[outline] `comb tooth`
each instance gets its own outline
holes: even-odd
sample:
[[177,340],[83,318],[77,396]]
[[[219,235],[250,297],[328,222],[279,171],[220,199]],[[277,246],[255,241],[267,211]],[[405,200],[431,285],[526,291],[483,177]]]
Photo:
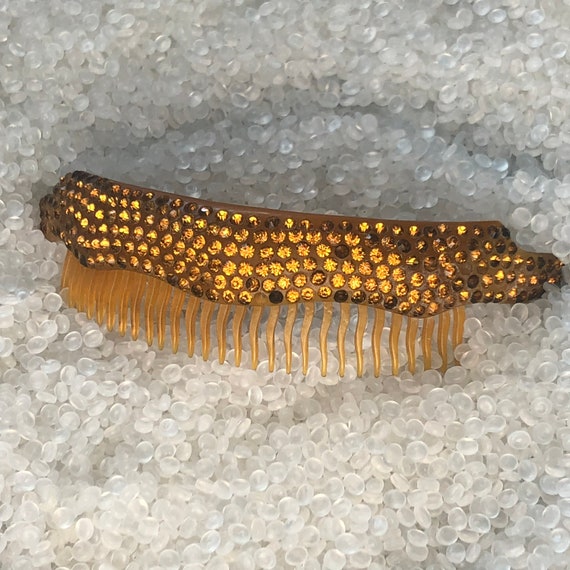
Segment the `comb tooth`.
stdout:
[[235,354],[235,365],[239,367],[241,363],[241,354],[242,346],[241,331],[246,309],[246,307],[242,305],[238,305],[235,310],[234,315],[232,329],[234,346]]
[[103,271],[99,277],[97,287],[98,287],[98,291],[96,295],[96,320],[100,326],[102,325],[106,311],[109,297],[111,297],[110,293],[112,290],[113,284],[114,272]]
[[107,328],[110,332],[113,330],[115,322],[117,309],[117,295],[122,295],[123,286],[122,285],[122,276],[124,272],[120,271],[113,271],[112,282],[111,286],[108,291],[106,302]]
[[415,373],[415,368],[416,364],[415,359],[415,348],[417,336],[418,326],[418,319],[411,317],[409,317],[407,321],[406,340],[406,347],[408,359],[408,367],[411,373]]
[[302,364],[303,374],[306,375],[308,370],[309,342],[309,333],[314,314],[315,308],[314,303],[307,303],[304,307],[305,311],[302,324],[301,335],[302,359]]
[[358,316],[355,334],[355,349],[357,361],[357,376],[360,377],[363,375],[364,362],[363,353],[363,338],[366,327],[368,315],[368,309],[366,305],[358,305]]
[[331,303],[324,303],[323,310],[323,317],[320,331],[320,335],[319,342],[320,340],[321,363],[321,375],[324,377],[327,373],[328,356],[327,341],[327,337],[330,326],[331,325],[333,308]]
[[227,304],[222,304],[218,311],[216,325],[216,330],[218,345],[218,358],[220,364],[224,363],[226,352],[226,337],[227,323],[229,316],[231,306]]
[[345,362],[346,358],[345,349],[345,338],[350,318],[350,305],[344,303],[340,305],[340,317],[337,338],[337,344],[339,356],[339,375],[343,378],[345,371]]
[[392,318],[390,330],[389,342],[390,346],[390,351],[392,363],[392,374],[397,375],[399,368],[398,347],[399,335],[401,330],[403,319],[402,315],[398,313],[393,313]]
[[61,284],[61,289],[68,287],[70,282],[71,276],[72,259],[75,259],[70,251],[67,251],[62,271]]
[[250,342],[252,357],[252,369],[256,369],[258,364],[258,335],[259,325],[262,313],[263,307],[261,306],[254,306],[252,312],[249,331],[250,337]]
[[158,347],[162,350],[165,344],[166,326],[166,314],[172,291],[172,287],[163,281],[159,281],[158,284],[157,317],[157,333]]
[[132,298],[131,305],[131,334],[133,339],[137,341],[140,327],[140,317],[143,294],[144,294],[147,280],[138,275],[137,275],[134,281],[135,287]]
[[185,315],[185,321],[187,336],[187,351],[189,356],[193,356],[195,347],[195,331],[196,317],[199,304],[199,298],[190,295]]
[[453,350],[455,351],[458,345],[462,342],[463,338],[465,317],[465,307],[463,306],[453,308]]
[[450,324],[450,315],[448,311],[445,311],[439,315],[438,332],[438,349],[440,354],[442,358],[442,373],[447,369],[448,349],[448,340]]
[[385,311],[381,309],[375,309],[375,315],[372,336],[372,346],[374,361],[374,373],[375,377],[379,377],[381,368],[381,339],[385,318]]
[[435,322],[433,317],[429,317],[424,320],[423,324],[422,333],[422,349],[424,360],[424,371],[432,368],[431,360],[431,344]]
[[[130,297],[129,284],[129,273],[125,271],[117,271],[116,281],[115,283],[116,289],[114,292],[113,296],[118,298],[114,304],[114,309],[118,322],[118,328],[119,334],[124,335],[126,330],[126,322],[128,310],[128,305]],[[114,326],[114,318],[113,320],[112,326]]]
[[214,308],[214,303],[203,299],[202,304],[202,308],[200,318],[200,332],[202,343],[202,356],[204,360],[207,360],[209,356],[210,346],[210,328],[212,315]]
[[266,335],[268,351],[269,369],[270,372],[273,372],[274,368],[275,360],[275,332],[276,324],[278,320],[280,310],[280,306],[274,306],[270,307],[266,330]]
[[[84,300],[83,303],[86,314],[89,319],[93,318],[95,313],[97,297],[97,289],[92,286],[88,287],[84,287],[82,282],[79,288],[78,286],[78,294],[82,296]],[[86,281],[84,278],[82,281]]]
[[181,290],[177,288],[174,288],[173,296],[170,313],[171,335],[172,349],[173,353],[177,353],[179,345],[180,327],[180,322],[183,305],[187,295]]
[[286,362],[286,371],[288,374],[291,372],[292,354],[292,336],[293,328],[297,312],[297,304],[289,304],[284,329],[284,339]]
[[152,345],[154,338],[154,325],[155,309],[158,296],[159,281],[157,279],[151,278],[148,284],[147,293],[144,300],[145,328],[146,330],[146,341],[149,346]]

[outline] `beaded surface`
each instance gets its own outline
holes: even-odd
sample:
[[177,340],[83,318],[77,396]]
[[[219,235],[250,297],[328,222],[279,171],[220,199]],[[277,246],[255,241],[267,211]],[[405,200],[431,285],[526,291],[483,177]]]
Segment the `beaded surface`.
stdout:
[[431,316],[468,302],[518,302],[531,300],[541,295],[544,283],[559,284],[561,263],[552,254],[532,254],[519,249],[510,238],[510,232],[500,223],[443,222],[435,223],[377,220],[306,213],[283,212],[189,200],[184,197],[124,185],[85,173],[78,172],[64,177],[52,195],[42,200],[42,228],[46,234],[63,240],[65,244],[84,265],[91,268],[126,269],[154,276],[197,297],[220,303],[250,305],[327,301],[361,303],[416,317]]

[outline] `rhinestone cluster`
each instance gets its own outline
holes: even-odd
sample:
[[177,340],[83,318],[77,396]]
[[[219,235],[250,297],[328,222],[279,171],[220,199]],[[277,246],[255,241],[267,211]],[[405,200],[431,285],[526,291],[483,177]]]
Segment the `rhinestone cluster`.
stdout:
[[42,203],[55,219],[43,220],[85,266],[129,269],[157,277],[193,295],[215,302],[250,305],[327,301],[363,303],[416,317],[429,316],[468,302],[524,301],[539,296],[544,282],[558,282],[560,263],[552,256],[527,253],[517,248],[505,227],[497,223],[442,223],[385,221],[265,210],[195,201],[184,197],[126,186],[84,173],[75,173],[64,178],[52,197]]

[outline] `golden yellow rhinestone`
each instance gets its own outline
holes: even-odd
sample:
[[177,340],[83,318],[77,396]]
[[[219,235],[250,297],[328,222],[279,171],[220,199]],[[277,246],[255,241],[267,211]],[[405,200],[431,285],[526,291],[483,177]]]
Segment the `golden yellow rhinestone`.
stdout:
[[341,268],[342,272],[348,275],[354,273],[355,269],[354,265],[352,262],[348,261],[344,261],[342,264]]
[[402,283],[401,283],[396,286],[396,295],[399,297],[404,297],[408,292],[408,288],[406,284]]
[[344,239],[345,243],[349,246],[355,246],[359,244],[360,242],[360,236],[351,232],[345,234]]
[[332,245],[338,245],[342,240],[342,234],[341,234],[337,232],[331,232],[327,234],[327,241]]
[[278,287],[284,290],[288,288],[291,284],[291,280],[286,276],[281,276],[277,281],[277,283]]
[[307,257],[310,253],[310,246],[305,243],[301,243],[297,245],[297,254],[302,257]]
[[262,259],[268,259],[272,257],[274,253],[274,251],[272,247],[265,247],[260,250],[260,255]]
[[331,272],[336,270],[338,266],[338,262],[335,259],[331,258],[326,258],[323,263],[323,267],[325,271]]
[[242,289],[244,283],[242,278],[237,276],[235,276],[231,279],[230,284],[231,288],[235,289],[236,290]]
[[351,256],[353,260],[358,261],[362,261],[365,257],[363,248],[361,247],[355,247],[351,249]]
[[372,274],[372,267],[370,263],[368,262],[362,262],[364,263],[360,263],[358,269],[361,274],[366,276]]
[[349,287],[354,290],[360,288],[362,284],[362,278],[356,275],[354,275],[349,278],[348,283]]
[[206,253],[199,253],[196,258],[196,262],[199,266],[203,266],[207,265],[209,257]]
[[499,282],[503,281],[505,278],[505,274],[503,270],[498,270],[495,274],[495,280]]
[[376,277],[379,279],[383,280],[387,279],[390,274],[390,271],[387,265],[380,265],[376,267]]
[[328,287],[324,286],[319,288],[318,293],[321,298],[329,298],[332,294],[332,290]]
[[238,301],[242,304],[247,304],[251,303],[252,299],[252,294],[247,291],[243,291],[239,293],[238,297]]
[[303,266],[305,270],[310,271],[314,270],[319,266],[314,258],[307,258],[303,260]]
[[284,259],[288,259],[291,255],[291,248],[287,246],[280,246],[277,251],[277,255],[281,258]]
[[362,232],[367,232],[370,227],[368,223],[366,222],[361,222],[359,225],[359,231]]
[[221,250],[222,249],[222,245],[220,241],[218,240],[214,240],[210,245],[208,248],[208,252],[213,255],[214,255],[218,254]]
[[403,268],[395,268],[392,272],[392,277],[395,281],[400,282],[404,281],[406,278],[406,274]]
[[265,277],[269,274],[270,268],[268,264],[264,262],[260,262],[255,266],[255,270],[256,274],[261,275],[259,276]]
[[242,223],[243,217],[240,213],[236,213],[231,216],[231,220],[233,224],[239,225]]
[[266,231],[256,231],[258,232],[254,232],[253,237],[254,243],[258,244],[262,244],[266,242],[268,238],[268,235]]
[[375,224],[375,229],[378,235],[382,234],[385,230],[385,225],[381,222],[379,222]]
[[410,236],[414,237],[418,236],[420,231],[418,226],[416,225],[411,225],[409,228],[408,233],[409,231]]
[[231,237],[232,233],[233,233],[231,228],[226,226],[224,226],[220,229],[219,233],[220,237],[225,238],[227,238]]
[[[287,260],[285,265],[287,270],[293,273],[297,272],[300,268],[301,266],[300,262],[296,259],[292,258],[292,259]],[[306,261],[308,260],[303,260]]]
[[285,240],[286,236],[285,232],[281,231],[276,231],[271,233],[271,238],[274,243],[281,243]]
[[284,226],[288,229],[290,229],[294,227],[295,223],[293,219],[289,218],[288,218],[284,220]]
[[273,275],[277,276],[282,274],[284,270],[283,266],[280,262],[274,261],[269,263],[269,272]]
[[270,292],[274,290],[276,286],[276,284],[274,280],[270,279],[265,279],[262,284],[262,287],[265,292]]
[[382,293],[386,294],[390,292],[392,288],[392,285],[390,281],[385,280],[380,283],[379,288]]
[[160,248],[156,246],[152,246],[149,251],[149,252],[152,257],[157,257],[159,256],[161,252]]
[[427,278],[427,283],[430,288],[434,288],[438,286],[440,283],[439,277],[438,276],[434,274],[430,274]]
[[238,248],[236,244],[232,242],[229,242],[224,248],[224,254],[229,257],[234,256],[238,253]]
[[296,273],[293,277],[293,282],[295,286],[300,288],[304,286],[305,285],[307,281],[307,277],[305,274],[301,273]]
[[328,257],[331,253],[331,247],[325,244],[319,244],[316,249],[316,252],[319,257]]
[[372,278],[369,278],[365,280],[364,285],[364,289],[368,292],[372,292],[376,290],[377,288],[377,284],[376,280]]
[[225,210],[219,210],[216,214],[217,219],[221,221],[226,221],[228,217],[228,212]]
[[288,290],[286,294],[286,298],[288,302],[293,303],[297,302],[299,300],[300,296],[299,292],[295,290]]
[[308,231],[305,238],[308,243],[312,245],[316,245],[321,242],[322,237],[321,232],[317,230],[311,230],[313,231]]
[[288,234],[288,238],[291,243],[296,244],[303,240],[303,232],[301,231],[290,231]]
[[240,256],[245,259],[249,259],[253,257],[255,253],[255,250],[253,246],[248,244],[249,245],[244,245],[240,247]]
[[312,274],[311,278],[311,282],[316,285],[320,285],[324,283],[326,280],[326,275],[324,272],[320,271],[316,271]]
[[222,275],[216,275],[214,279],[214,286],[218,289],[223,289],[226,287],[227,281],[226,283],[226,278]]
[[229,260],[224,263],[222,270],[225,274],[229,276],[234,274],[236,270],[236,264],[232,261]]
[[144,261],[143,259],[142,266],[144,271],[150,273],[152,270],[152,264],[150,260],[146,259]]
[[346,282],[346,279],[344,275],[340,273],[336,273],[331,277],[331,281],[332,285],[336,288],[340,288],[344,286]]
[[314,298],[314,293],[312,289],[308,287],[302,289],[301,293],[301,297],[302,297],[304,301],[310,301]]
[[369,256],[372,262],[376,264],[382,262],[383,258],[383,254],[380,248],[372,248],[370,251]]
[[193,240],[192,244],[195,249],[199,249],[203,248],[206,243],[204,236],[200,235]]
[[387,258],[389,265],[396,266],[400,264],[401,262],[401,255],[397,253],[390,253]]

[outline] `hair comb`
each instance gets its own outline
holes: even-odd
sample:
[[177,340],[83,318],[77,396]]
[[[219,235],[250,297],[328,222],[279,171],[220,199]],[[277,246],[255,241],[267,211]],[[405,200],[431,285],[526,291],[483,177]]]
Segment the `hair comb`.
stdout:
[[356,217],[288,212],[204,201],[116,182],[83,172],[68,173],[40,203],[42,231],[49,240],[62,240],[68,250],[62,276],[62,287],[68,288],[68,303],[112,330],[116,326],[123,336],[130,325],[131,336],[136,339],[144,321],[147,343],[164,347],[169,326],[172,351],[177,352],[184,327],[188,353],[194,354],[198,327],[204,360],[209,358],[212,322],[215,314],[219,362],[225,361],[230,315],[236,366],[241,364],[243,322],[247,321],[253,368],[257,368],[263,311],[267,311],[265,331],[270,372],[274,370],[276,353],[275,330],[280,317],[284,317],[283,338],[286,371],[291,371],[294,340],[293,328],[303,305],[300,339],[303,372],[308,372],[309,334],[318,302],[323,309],[319,338],[322,375],[327,375],[327,338],[333,316],[333,306],[339,313],[337,344],[340,376],[344,375],[346,359],[345,341],[353,305],[357,314],[354,338],[357,375],[364,374],[364,339],[370,311],[373,315],[370,341],[375,376],[381,371],[381,345],[386,313],[391,315],[388,342],[393,374],[400,370],[399,337],[405,324],[405,341],[409,371],[416,370],[416,348],[421,347],[424,369],[432,368],[432,338],[446,368],[449,353],[462,341],[466,304],[484,302],[521,303],[541,296],[544,283],[559,284],[562,264],[554,255],[525,252],[514,243],[507,228],[499,222],[424,222],[364,219]]

